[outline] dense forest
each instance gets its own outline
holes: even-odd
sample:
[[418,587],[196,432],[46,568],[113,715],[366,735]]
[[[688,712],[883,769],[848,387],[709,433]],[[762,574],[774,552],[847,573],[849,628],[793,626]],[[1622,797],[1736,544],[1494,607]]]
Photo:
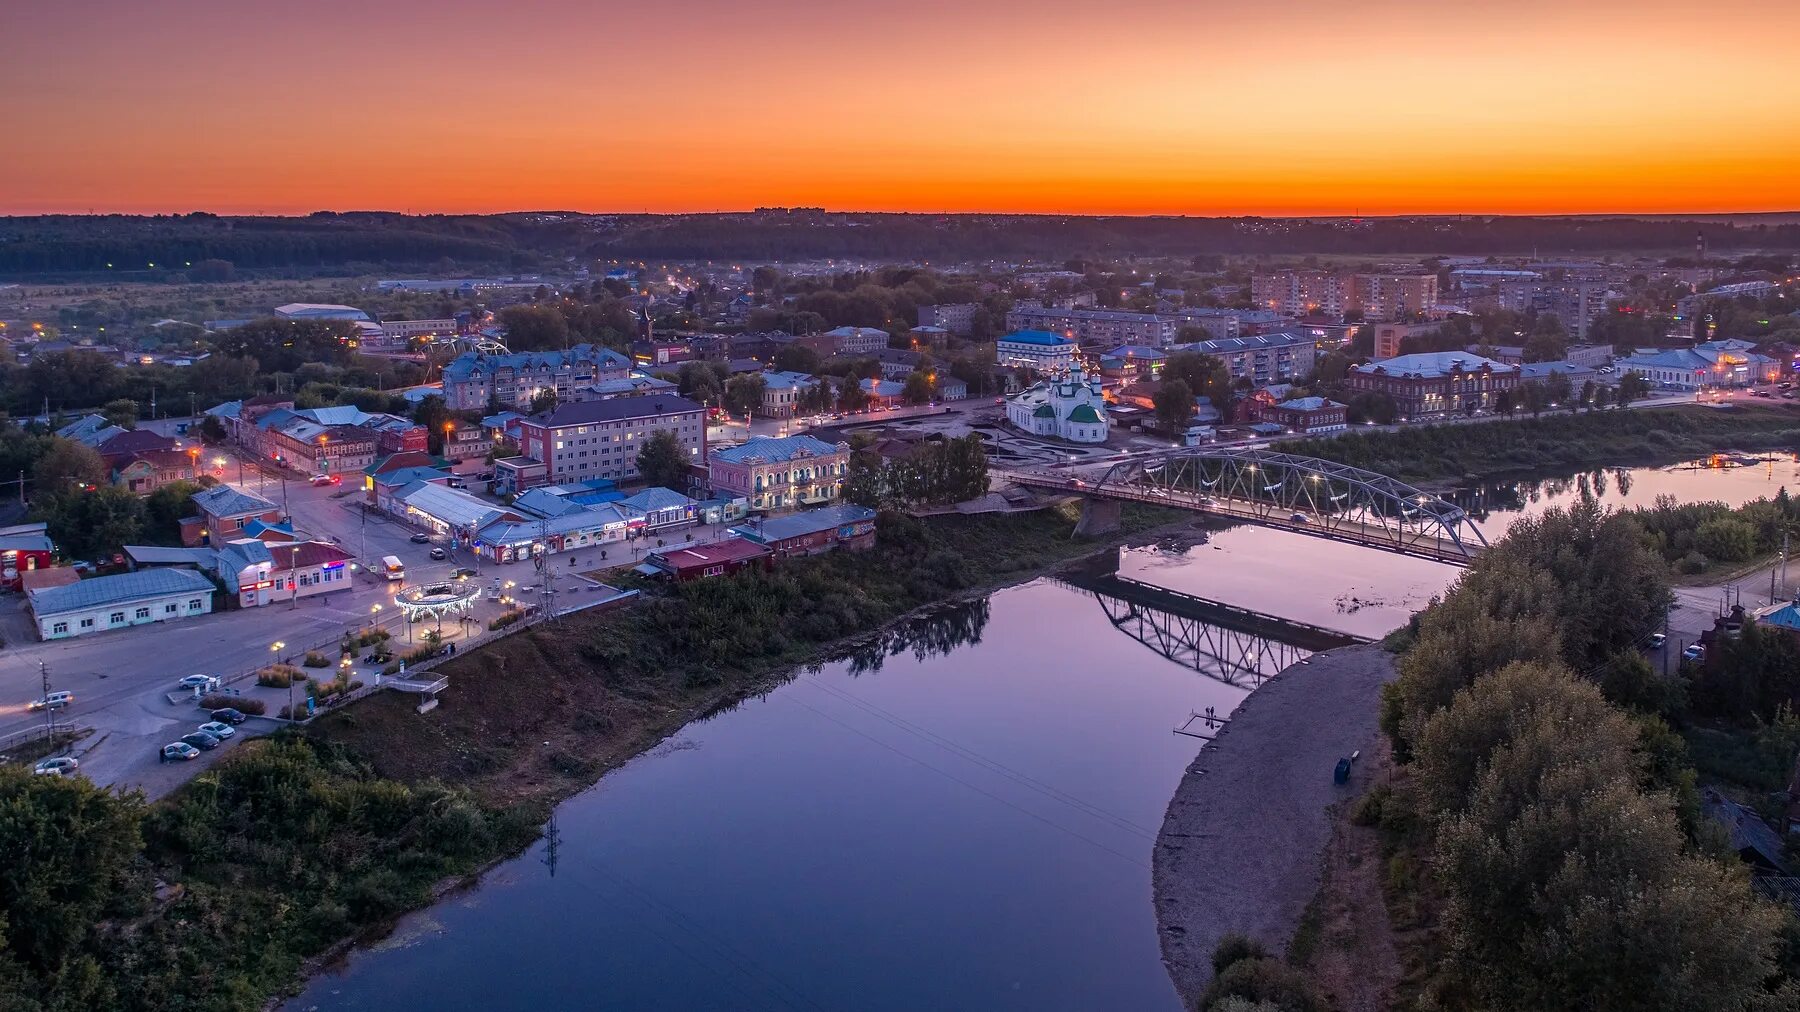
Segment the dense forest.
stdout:
[[1748,218],[1727,222],[1668,219],[1462,216],[1352,219],[1322,219],[879,214],[775,211],[763,213],[663,215],[592,215],[561,213],[411,216],[386,212],[318,213],[302,217],[223,217],[202,212],[170,216],[52,216],[0,218],[0,277],[130,275],[155,279],[195,273],[203,263],[238,271],[331,273],[353,269],[518,270],[540,268],[571,257],[606,259],[740,259],[768,261],[850,258],[952,262],[989,259],[1145,256],[1452,253],[1472,255],[1678,252],[1691,249],[1696,231],[1703,231],[1710,251],[1800,250],[1800,225]]

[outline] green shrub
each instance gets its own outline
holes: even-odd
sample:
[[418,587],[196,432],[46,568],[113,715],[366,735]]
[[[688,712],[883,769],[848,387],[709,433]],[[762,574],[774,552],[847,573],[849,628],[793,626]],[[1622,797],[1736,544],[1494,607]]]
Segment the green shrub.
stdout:
[[1239,932],[1229,932],[1222,936],[1214,949],[1211,960],[1215,975],[1221,973],[1230,966],[1245,959],[1259,959],[1268,957],[1267,949],[1259,942]]
[[329,659],[323,654],[316,651],[309,651],[305,656],[303,660],[303,666],[311,668],[320,668],[329,667],[331,663]]
[[489,622],[487,628],[491,631],[496,631],[507,627],[525,618],[525,611],[520,608],[511,608]]

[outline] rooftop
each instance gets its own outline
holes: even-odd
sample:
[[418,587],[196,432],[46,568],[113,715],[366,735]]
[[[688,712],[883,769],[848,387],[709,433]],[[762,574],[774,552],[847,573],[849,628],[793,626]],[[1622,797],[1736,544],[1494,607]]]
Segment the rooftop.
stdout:
[[1517,367],[1467,352],[1448,351],[1405,355],[1355,366],[1355,371],[1363,373],[1375,373],[1379,371],[1394,376],[1404,375],[1426,377],[1444,376],[1456,371],[1471,372],[1487,367],[1494,373],[1511,373],[1517,371]]
[[1077,343],[1072,339],[1063,337],[1046,331],[1036,330],[1020,330],[999,338],[1001,342],[1042,346],[1065,346],[1072,347]]
[[677,396],[655,394],[566,404],[530,417],[531,423],[553,428],[703,411],[702,406],[694,401]]
[[739,446],[716,449],[710,454],[712,459],[730,463],[779,462],[805,456],[823,456],[841,452],[838,446],[809,435],[799,434],[782,437],[755,436]]
[[731,537],[713,543],[689,548],[674,548],[651,553],[649,559],[662,561],[667,567],[675,569],[686,569],[751,560],[768,555],[770,551],[765,547],[742,537]]
[[230,484],[220,484],[193,494],[192,500],[196,508],[205,514],[215,517],[231,517],[280,511],[279,507],[274,503],[258,495],[241,490]]
[[95,577],[72,584],[35,590],[28,594],[31,610],[39,617],[95,608],[117,603],[125,603],[152,597],[188,593],[211,594],[216,587],[208,577],[189,569],[157,568],[122,574]]
[[763,543],[777,542],[821,532],[848,524],[873,521],[877,515],[874,509],[858,505],[841,503],[824,507],[766,519],[759,524],[747,523],[732,528],[733,532],[749,539]]

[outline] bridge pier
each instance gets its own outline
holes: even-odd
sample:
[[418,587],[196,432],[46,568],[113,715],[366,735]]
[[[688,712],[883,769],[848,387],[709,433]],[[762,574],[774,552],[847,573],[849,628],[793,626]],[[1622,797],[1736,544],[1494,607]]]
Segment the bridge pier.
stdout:
[[1115,532],[1121,527],[1121,512],[1122,504],[1120,500],[1084,497],[1081,516],[1074,530],[1075,536],[1088,537],[1098,537]]

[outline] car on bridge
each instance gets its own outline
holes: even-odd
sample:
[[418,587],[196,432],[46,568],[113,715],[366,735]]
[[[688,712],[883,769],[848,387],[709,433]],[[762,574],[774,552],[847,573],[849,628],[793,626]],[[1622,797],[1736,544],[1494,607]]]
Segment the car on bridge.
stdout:
[[1305,513],[1296,511],[1291,514],[1290,521],[1297,524],[1308,524],[1312,523],[1312,519]]

